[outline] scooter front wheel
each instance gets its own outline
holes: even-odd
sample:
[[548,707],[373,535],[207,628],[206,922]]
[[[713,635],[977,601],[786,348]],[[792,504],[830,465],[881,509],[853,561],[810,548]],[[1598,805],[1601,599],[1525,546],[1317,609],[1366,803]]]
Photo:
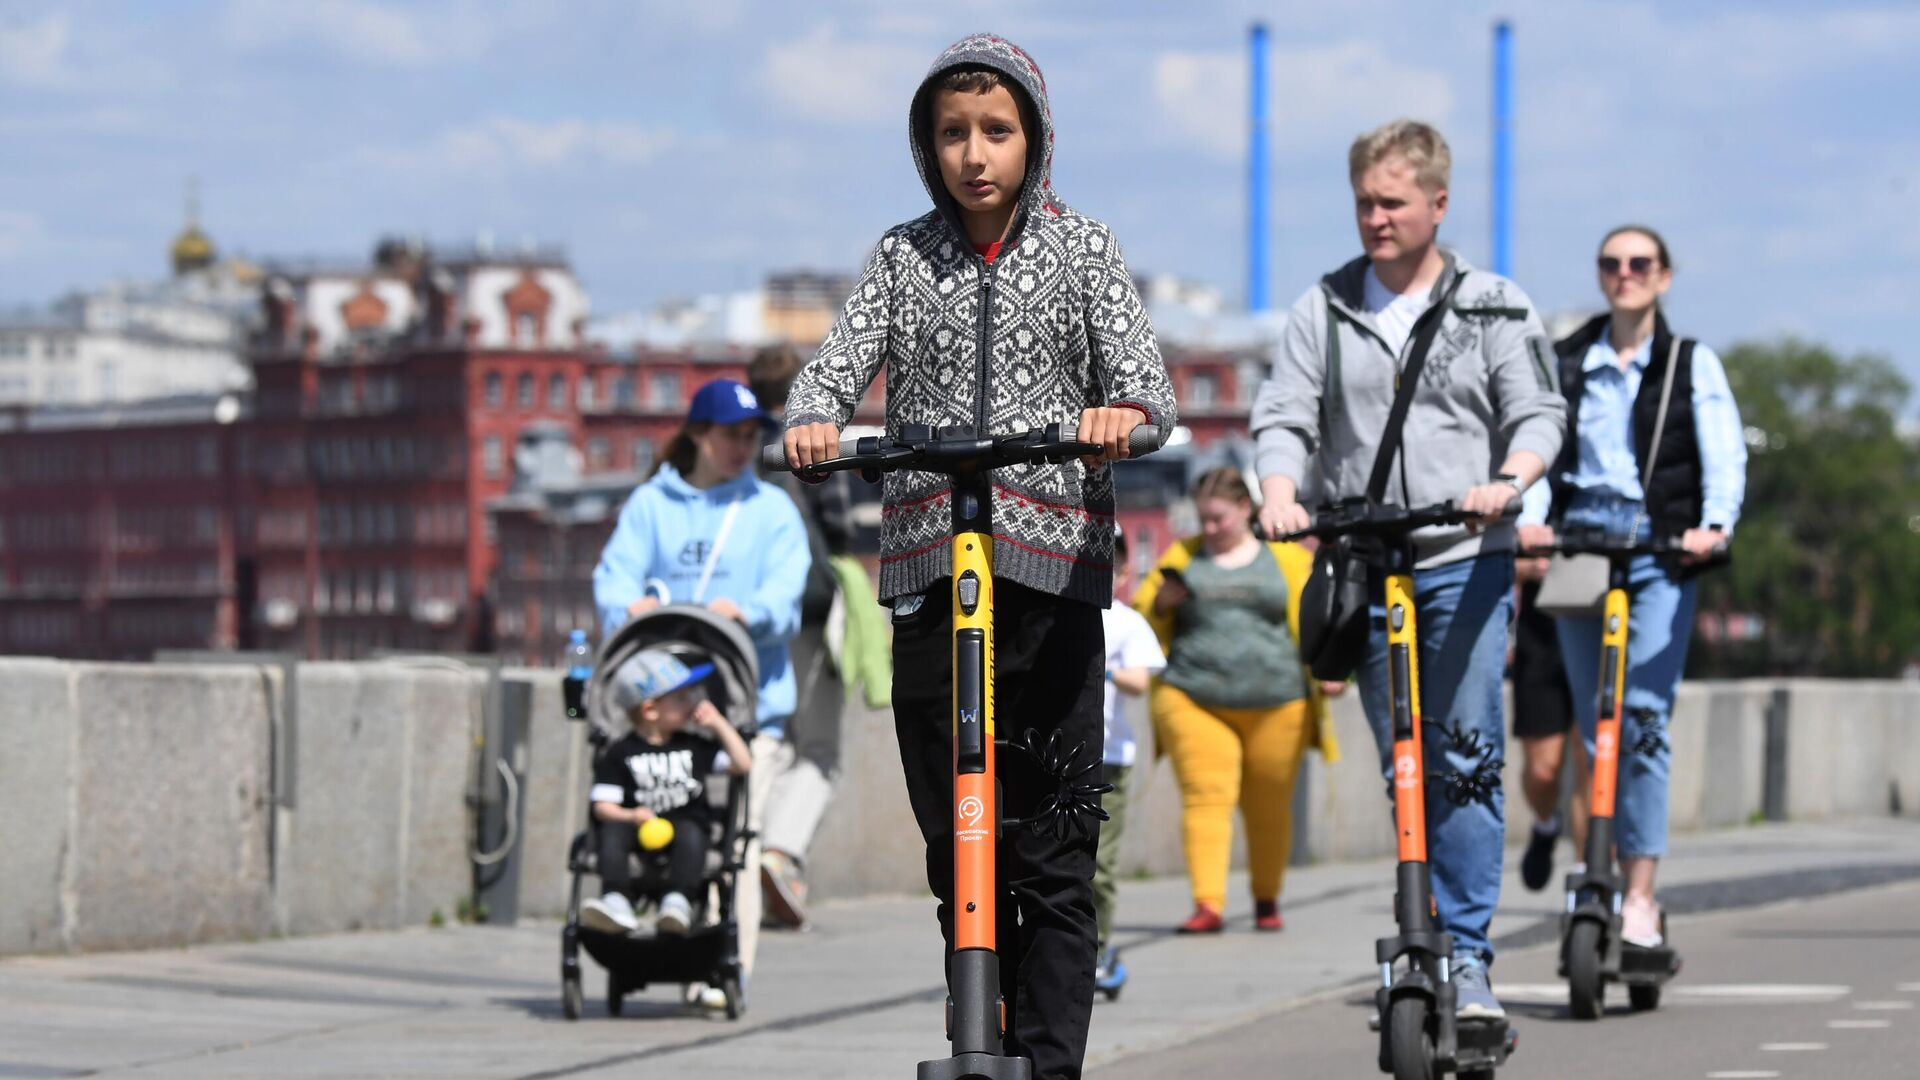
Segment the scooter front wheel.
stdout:
[[1434,1080],[1434,1050],[1427,1023],[1430,1008],[1426,999],[1416,996],[1405,996],[1392,1001],[1388,1018],[1388,1039],[1395,1080]]
[[1601,969],[1603,948],[1599,923],[1582,919],[1574,924],[1567,938],[1565,958],[1569,990],[1569,1004],[1572,1015],[1579,1020],[1598,1020],[1604,1013],[1605,982]]
[[563,974],[562,999],[562,1008],[564,1017],[570,1021],[578,1020],[583,1013],[584,998],[581,978],[578,972]]

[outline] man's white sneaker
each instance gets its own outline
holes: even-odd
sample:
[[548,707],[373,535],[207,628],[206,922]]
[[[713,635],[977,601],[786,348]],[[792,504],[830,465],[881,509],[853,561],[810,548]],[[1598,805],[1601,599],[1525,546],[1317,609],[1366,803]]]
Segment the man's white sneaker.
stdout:
[[666,895],[660,902],[656,918],[656,932],[665,935],[682,935],[687,932],[692,918],[691,905],[683,894],[676,892]]
[[629,899],[621,893],[608,893],[599,898],[591,898],[582,902],[580,912],[580,924],[584,927],[605,933],[618,934],[630,933],[638,928],[638,922]]

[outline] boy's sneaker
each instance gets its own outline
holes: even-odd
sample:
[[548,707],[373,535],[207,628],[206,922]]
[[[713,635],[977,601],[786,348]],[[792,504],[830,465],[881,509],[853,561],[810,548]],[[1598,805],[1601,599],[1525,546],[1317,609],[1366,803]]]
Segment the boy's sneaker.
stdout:
[[691,905],[684,895],[677,892],[667,894],[660,902],[655,924],[657,933],[665,935],[682,935],[687,932],[692,918]]
[[1650,902],[1640,903],[1630,899],[1622,904],[1622,918],[1621,939],[1624,944],[1645,949],[1659,948],[1663,943],[1658,905]]
[[1505,1011],[1492,991],[1487,971],[1478,961],[1456,958],[1451,969],[1451,978],[1456,994],[1456,1018],[1460,1020],[1498,1020],[1506,1018]]
[[1117,994],[1127,981],[1128,970],[1114,946],[1103,946],[1098,953],[1098,959],[1094,978],[1096,990],[1110,997]]
[[635,931],[639,924],[630,902],[626,896],[617,892],[610,892],[599,898],[591,898],[581,903],[579,920],[581,926],[600,932],[612,934],[623,934]]
[[761,881],[766,911],[780,924],[792,929],[803,929],[806,925],[805,899],[807,887],[799,865],[791,856],[782,851],[768,850],[761,857]]
[[1536,822],[1532,828],[1527,846],[1520,865],[1522,882],[1529,891],[1539,891],[1545,888],[1552,876],[1554,853],[1560,834],[1557,822],[1549,829],[1543,829],[1541,823]]

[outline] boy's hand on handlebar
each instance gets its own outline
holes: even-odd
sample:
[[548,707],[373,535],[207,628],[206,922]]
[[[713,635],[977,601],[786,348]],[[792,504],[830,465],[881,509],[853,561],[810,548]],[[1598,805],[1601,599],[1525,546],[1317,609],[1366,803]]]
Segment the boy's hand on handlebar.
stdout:
[[628,617],[635,617],[652,611],[661,607],[661,601],[655,595],[649,594],[636,600],[627,606]]
[[1500,519],[1517,496],[1514,486],[1502,480],[1478,485],[1469,489],[1458,503],[1458,510],[1473,516],[1467,520],[1466,525],[1470,533],[1475,533]]
[[1295,501],[1280,502],[1270,501],[1262,505],[1258,519],[1264,539],[1276,540],[1283,536],[1305,530],[1312,525],[1311,517],[1305,508]]
[[1680,561],[1689,565],[1703,562],[1717,555],[1727,542],[1724,532],[1711,529],[1699,528],[1690,528],[1684,533],[1681,540],[1684,551]]
[[1087,456],[1081,460],[1089,468],[1128,458],[1128,438],[1133,429],[1145,421],[1143,415],[1138,409],[1126,408],[1099,407],[1085,409],[1080,417],[1077,438],[1081,443],[1098,444],[1103,448],[1100,454]]
[[787,430],[784,437],[784,445],[789,463],[797,469],[831,460],[839,455],[840,431],[836,425],[825,423],[816,423],[795,427]]
[[743,624],[746,622],[745,615],[735,602],[725,598],[719,598],[707,603],[707,609],[720,616]]

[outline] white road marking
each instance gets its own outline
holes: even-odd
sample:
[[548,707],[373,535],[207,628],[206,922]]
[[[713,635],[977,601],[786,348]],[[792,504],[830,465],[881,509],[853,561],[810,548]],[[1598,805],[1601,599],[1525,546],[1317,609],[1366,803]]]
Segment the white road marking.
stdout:
[[1828,1044],[1815,1042],[1762,1043],[1759,1049],[1764,1052],[1816,1052],[1828,1049]]
[[1776,1071],[1754,1070],[1709,1071],[1706,1075],[1710,1080],[1770,1080],[1780,1077],[1780,1073]]
[[1901,983],[1895,988],[1897,992],[1906,993],[1920,993],[1920,982]]
[[[1803,1003],[1823,1003],[1841,1000],[1851,994],[1851,986],[1827,984],[1670,984],[1664,989],[1667,1002],[1702,1004],[1737,1004],[1750,1002]],[[1565,1003],[1569,991],[1564,983],[1495,983],[1496,996],[1504,1000],[1537,1003]]]
[[1872,1029],[1884,1029],[1890,1027],[1891,1021],[1884,1019],[1839,1019],[1829,1021],[1827,1027],[1834,1029],[1861,1030]]
[[1909,1010],[1915,1008],[1915,1003],[1910,1000],[1876,1000],[1874,1001],[1856,1001],[1852,1003],[1852,1007],[1859,1010],[1874,1011],[1890,1011]]

